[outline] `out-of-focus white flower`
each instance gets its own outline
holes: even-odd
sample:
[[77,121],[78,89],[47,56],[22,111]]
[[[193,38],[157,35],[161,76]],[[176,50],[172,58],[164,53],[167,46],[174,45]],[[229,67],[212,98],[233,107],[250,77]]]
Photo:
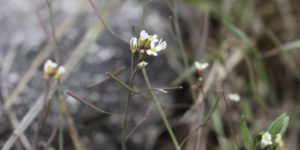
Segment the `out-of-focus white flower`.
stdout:
[[57,66],[57,64],[51,60],[48,59],[45,63],[44,66],[44,78],[47,79],[48,79],[55,74]]
[[284,150],[284,141],[282,140],[282,136],[279,132],[278,134],[276,134],[275,142],[277,146],[277,150]]
[[260,144],[261,149],[262,148],[264,148],[269,145],[272,145],[272,137],[270,133],[269,132],[265,132],[262,136]]
[[237,102],[241,101],[239,100],[241,99],[239,94],[235,93],[232,93],[228,94],[228,96],[229,100]]
[[59,80],[63,74],[65,74],[66,71],[64,67],[62,66],[60,66],[56,72],[55,77],[56,80]]
[[203,77],[199,77],[198,80],[202,82],[203,81]]
[[138,45],[137,38],[136,37],[132,37],[130,41],[130,48],[133,54],[134,53],[137,51]]
[[201,63],[197,61],[195,63],[195,67],[200,71],[202,71],[206,69],[209,65],[209,63],[205,62],[206,63]]
[[144,61],[143,60],[142,62],[138,63],[137,67],[138,65],[138,69],[139,67],[140,69],[145,67],[148,63]]

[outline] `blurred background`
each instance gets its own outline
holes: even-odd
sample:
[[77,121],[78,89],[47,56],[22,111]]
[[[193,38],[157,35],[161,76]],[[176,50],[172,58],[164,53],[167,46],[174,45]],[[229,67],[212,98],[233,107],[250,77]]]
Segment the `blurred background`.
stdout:
[[[64,150],[80,149],[93,150],[97,149],[120,150],[123,122],[120,118],[98,112],[77,101],[66,93],[67,89],[97,107],[114,114],[123,115],[127,99],[128,90],[114,80],[107,80],[106,72],[113,73],[125,67],[117,77],[128,84],[130,80],[131,52],[128,43],[132,36],[138,37],[141,30],[145,30],[151,34],[156,34],[167,42],[167,48],[156,57],[151,57],[147,66],[149,77],[153,87],[167,87],[182,86],[182,89],[171,90],[167,93],[155,92],[160,101],[178,140],[182,141],[188,136],[182,147],[184,150],[201,149],[233,149],[232,139],[236,139],[239,149],[245,149],[240,133],[239,124],[241,116],[245,116],[250,132],[254,136],[265,130],[274,119],[285,112],[290,118],[290,124],[283,139],[287,150],[298,150],[300,146],[300,107],[299,103],[300,93],[300,26],[300,2],[296,0],[169,0],[95,0],[91,1],[87,0],[26,0],[0,0],[0,103],[0,147],[4,146],[7,141],[15,135],[19,136],[11,149],[32,149],[37,128],[43,113],[42,104],[47,86],[43,74],[43,65],[47,59],[55,60],[55,50],[60,49],[61,64],[66,67],[66,74],[62,77],[60,90],[66,111],[62,116],[58,108],[62,105],[51,88],[49,95],[51,101],[49,115],[40,136],[39,145],[45,145],[50,149],[59,149],[59,125],[62,124]],[[131,150],[171,150],[175,149],[160,117],[151,101],[137,95],[132,98],[128,114],[128,130],[132,131],[127,139],[127,148]],[[145,89],[146,85],[141,73],[138,73],[134,81],[136,89]],[[194,61],[209,62],[209,67],[199,74],[194,66]],[[229,93],[238,93],[240,101],[231,101],[225,98]],[[235,132],[230,131],[231,125]],[[201,77],[202,81],[197,80]]]

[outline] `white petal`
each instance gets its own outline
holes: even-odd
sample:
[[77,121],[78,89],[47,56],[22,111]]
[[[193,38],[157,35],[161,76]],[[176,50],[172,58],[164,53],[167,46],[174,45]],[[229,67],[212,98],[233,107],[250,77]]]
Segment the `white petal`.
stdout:
[[141,41],[148,39],[149,38],[149,34],[144,30],[143,29],[140,33],[140,40],[143,40]]
[[137,38],[136,37],[132,37],[130,40],[130,44],[134,46],[138,45],[137,44]]
[[158,51],[160,51],[166,49],[167,44],[164,40],[164,42],[160,42],[157,47]]
[[150,50],[148,50],[146,51],[147,55],[151,55],[152,53],[152,51]]
[[152,48],[150,49],[155,48],[155,42],[151,41],[150,44],[150,48]]
[[156,39],[157,41],[157,34],[155,34],[151,36],[154,38],[152,39]]

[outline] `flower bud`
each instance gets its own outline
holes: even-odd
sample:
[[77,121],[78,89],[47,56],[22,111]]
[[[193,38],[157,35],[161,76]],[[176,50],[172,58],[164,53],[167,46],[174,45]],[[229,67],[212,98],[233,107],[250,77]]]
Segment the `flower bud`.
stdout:
[[137,64],[139,65],[137,65],[139,69],[140,68],[141,69],[145,67],[148,63],[144,61],[141,62]]
[[130,48],[133,54],[134,53],[137,51],[138,44],[137,41],[137,38],[133,37],[132,37],[130,41]]
[[57,71],[55,75],[55,79],[58,80],[60,79],[63,74],[65,74],[65,68],[62,66],[60,66]]

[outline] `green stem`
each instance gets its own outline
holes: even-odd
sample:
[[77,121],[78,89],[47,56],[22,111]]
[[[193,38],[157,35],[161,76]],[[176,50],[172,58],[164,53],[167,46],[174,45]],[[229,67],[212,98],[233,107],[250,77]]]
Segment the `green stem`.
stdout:
[[57,92],[56,90],[57,94],[59,107],[59,150],[64,150],[64,142],[63,137],[64,139],[63,128],[63,122],[64,120],[62,114],[62,110],[63,108],[61,106],[61,102],[59,102],[63,99],[61,99],[60,88],[60,80],[58,80],[57,83]]
[[[132,92],[130,89],[128,93],[127,102],[125,107],[124,116],[124,120],[123,127],[122,140],[121,142],[122,150],[126,150],[127,149],[126,146],[127,129],[128,127],[128,112],[129,106],[132,96]],[[137,72],[137,67],[135,67],[133,73],[132,73],[129,85],[129,87],[127,88],[132,89],[134,79]]]
[[[162,106],[161,105],[156,97],[151,90],[149,92],[151,96],[152,97],[156,107],[158,110],[165,126],[167,128],[167,132],[168,131],[174,145],[176,149],[176,150],[180,150],[181,149],[179,145],[175,135],[169,123],[169,121],[168,121],[164,111],[163,110]],[[142,70],[144,78],[148,88],[150,89],[152,88],[145,68],[142,69]]]

